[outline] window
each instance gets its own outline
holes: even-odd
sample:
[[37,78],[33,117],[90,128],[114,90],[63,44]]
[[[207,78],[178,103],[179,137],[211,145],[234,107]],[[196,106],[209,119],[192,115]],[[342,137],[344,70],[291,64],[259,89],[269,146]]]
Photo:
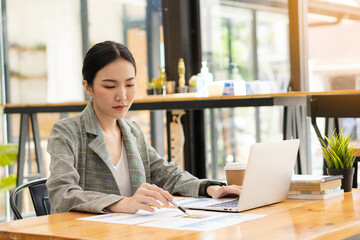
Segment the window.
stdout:
[[209,62],[209,68],[214,74],[214,80],[241,79],[246,80],[248,87],[248,93],[253,93],[286,92],[289,79],[289,58],[288,21],[287,6],[285,3],[278,7],[271,7],[272,1],[265,1],[261,4],[257,5],[246,3],[248,1],[225,1],[211,0],[209,1],[201,0],[201,7],[202,51],[203,60]]
[[[254,3],[247,1],[202,0],[200,7],[201,18],[202,60],[207,61],[211,72],[213,72],[215,81],[233,79],[246,82],[246,94],[274,93],[286,92],[290,77],[288,24],[287,1],[258,1]],[[206,110],[206,148],[207,174],[209,178],[225,179],[223,168],[227,162],[246,162],[248,157],[250,147],[253,143],[261,141],[273,141],[282,139],[281,121],[282,117],[282,107],[267,107],[253,108],[216,109]]]
[[[136,79],[137,81],[138,95],[145,95],[148,79],[147,56],[146,8],[146,0],[129,1],[107,0],[104,1],[90,0],[88,2],[89,24],[89,37],[90,47],[99,42],[109,40],[119,42],[127,46],[132,53],[136,61],[137,67],[137,74]],[[147,111],[137,112],[129,112],[127,117],[131,117],[134,121],[140,123],[150,138],[150,131],[149,127],[150,117]]]
[[[360,1],[354,0],[349,1],[329,0],[309,0],[307,11],[307,33],[308,55],[309,87],[309,91],[324,91],[337,90],[360,89],[360,49],[359,45],[360,39],[360,34],[358,30],[360,27]],[[313,174],[322,174],[323,159],[319,150],[320,144],[312,127],[311,128],[312,166]],[[340,128],[344,129],[345,134],[351,134],[354,140],[359,138],[360,134],[359,130],[360,123],[360,119],[354,119],[348,118],[339,120]],[[325,121],[318,121],[319,130],[324,130]]]
[[[161,0],[105,0],[101,1],[91,0],[83,1],[77,0],[2,0],[4,8],[2,9],[3,19],[7,19],[7,24],[3,30],[3,34],[8,43],[3,48],[8,54],[4,64],[9,67],[9,76],[4,76],[9,84],[10,92],[5,93],[9,96],[8,103],[14,103],[25,104],[55,102],[54,103],[84,101],[85,97],[82,85],[82,79],[83,43],[88,41],[90,46],[102,41],[111,40],[120,42],[128,46],[136,59],[137,67],[138,95],[146,95],[147,81],[153,77],[150,70],[150,65],[157,68],[163,58],[161,31],[162,26],[161,15]],[[46,152],[47,138],[54,123],[62,117],[69,116],[65,114],[45,114],[38,114],[39,127],[45,167],[47,172],[50,158]],[[130,111],[128,117],[141,125],[146,136],[150,141],[150,117],[149,111]],[[18,142],[20,114],[12,114],[8,125],[13,135],[9,142]],[[33,164],[35,158],[32,144],[28,143],[26,155]],[[0,222],[5,217],[5,201],[0,196]],[[33,213],[27,198],[24,207],[25,215]],[[87,14],[88,21],[82,21]],[[88,31],[88,37],[82,34]],[[4,174],[0,168],[0,176]],[[150,7],[146,4],[151,1]],[[156,18],[155,22],[151,17]],[[159,123],[163,128],[163,123]]]
[[35,0],[30,2],[22,0],[10,0],[6,1],[7,29],[6,35],[8,40],[8,46],[9,58],[4,60],[9,62],[10,78],[9,85],[10,91],[9,93],[9,103],[36,103],[53,102],[82,101],[84,97],[82,89],[81,76],[82,53],[81,48],[80,7],[79,2],[70,0],[60,1]]
[[308,22],[308,54],[309,76],[309,91],[322,91],[352,89],[360,89],[360,50],[359,46],[360,38],[360,34],[358,30],[360,27],[360,2],[355,0],[349,1],[310,0],[308,2],[308,12],[307,16]]

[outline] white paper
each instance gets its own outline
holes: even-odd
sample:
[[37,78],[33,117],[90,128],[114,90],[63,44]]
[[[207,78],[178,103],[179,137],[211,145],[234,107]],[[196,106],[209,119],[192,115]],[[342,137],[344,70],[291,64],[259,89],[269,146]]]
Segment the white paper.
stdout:
[[190,216],[186,215],[176,208],[162,208],[157,210],[153,213],[140,210],[135,214],[113,213],[82,218],[78,218],[78,220],[96,221],[98,222],[115,223],[133,225],[163,228],[198,231],[208,231],[217,229],[247,221],[263,217],[266,215],[252,214],[228,213],[191,210],[187,210]]

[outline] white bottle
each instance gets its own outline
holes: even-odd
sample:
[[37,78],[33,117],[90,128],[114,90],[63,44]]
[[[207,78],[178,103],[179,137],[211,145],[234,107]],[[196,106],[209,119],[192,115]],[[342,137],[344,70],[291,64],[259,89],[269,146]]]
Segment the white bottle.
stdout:
[[209,70],[207,67],[207,63],[206,61],[202,61],[202,66],[201,70],[199,74],[197,74],[197,92],[196,96],[201,97],[208,97],[209,95],[209,86],[213,81],[213,74],[209,72]]

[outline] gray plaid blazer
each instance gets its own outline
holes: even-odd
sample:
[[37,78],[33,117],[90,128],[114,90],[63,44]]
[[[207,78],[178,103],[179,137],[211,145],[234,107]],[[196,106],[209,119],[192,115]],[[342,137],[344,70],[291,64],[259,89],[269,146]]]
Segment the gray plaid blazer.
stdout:
[[[97,213],[107,212],[104,208],[122,199],[122,197],[115,180],[117,173],[113,167],[105,142],[101,128],[93,109],[91,101],[81,114],[61,120],[55,123],[48,139],[47,151],[51,154],[50,173],[47,183],[52,213],[71,211],[81,211]],[[182,170],[174,163],[169,163],[157,153],[155,149],[150,146],[146,140],[143,133],[135,122],[123,119],[118,119],[127,153],[131,184],[132,195],[144,182],[155,184],[174,194],[198,197],[200,184],[203,180],[198,179],[187,172]]]

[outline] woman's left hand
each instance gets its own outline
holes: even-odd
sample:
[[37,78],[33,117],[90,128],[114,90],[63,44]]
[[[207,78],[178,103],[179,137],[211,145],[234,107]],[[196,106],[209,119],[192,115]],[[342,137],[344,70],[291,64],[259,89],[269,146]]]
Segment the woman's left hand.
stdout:
[[242,187],[240,186],[235,185],[223,186],[213,185],[215,186],[209,186],[207,189],[207,193],[213,198],[218,199],[216,198],[221,198],[230,195],[234,195],[239,196],[241,192]]

